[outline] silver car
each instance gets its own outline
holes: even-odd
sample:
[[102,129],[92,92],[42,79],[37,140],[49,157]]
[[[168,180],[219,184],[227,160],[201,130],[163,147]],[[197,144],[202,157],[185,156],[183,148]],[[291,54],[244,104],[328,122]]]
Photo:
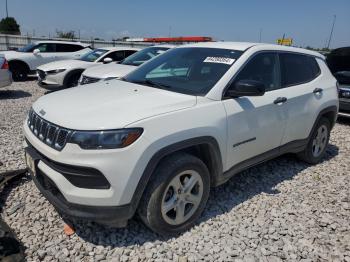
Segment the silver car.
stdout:
[[4,56],[0,56],[0,88],[3,87],[10,85],[11,85],[12,81],[12,76],[10,71],[9,70],[9,66],[7,61]]

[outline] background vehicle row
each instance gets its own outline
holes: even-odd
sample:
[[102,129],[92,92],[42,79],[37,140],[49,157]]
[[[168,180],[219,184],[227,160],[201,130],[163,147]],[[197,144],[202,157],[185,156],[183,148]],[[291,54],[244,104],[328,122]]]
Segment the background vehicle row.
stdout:
[[92,49],[88,45],[77,42],[51,41],[41,41],[39,42],[31,43],[26,46],[15,51],[4,51],[0,53],[5,56],[9,63],[10,70],[15,81],[22,81],[27,79],[28,74],[35,74],[38,66],[54,61],[68,59],[78,58]]
[[123,60],[129,56],[140,50],[139,48],[123,47],[106,47],[102,48],[99,48],[91,51],[82,56],[78,59],[74,59],[58,61],[53,62],[39,66],[37,70],[38,80],[38,84],[43,87],[47,88],[51,88],[64,87],[64,88],[71,87],[78,85],[78,81],[83,71],[88,68],[96,66],[100,64],[106,64],[114,62],[119,62]]

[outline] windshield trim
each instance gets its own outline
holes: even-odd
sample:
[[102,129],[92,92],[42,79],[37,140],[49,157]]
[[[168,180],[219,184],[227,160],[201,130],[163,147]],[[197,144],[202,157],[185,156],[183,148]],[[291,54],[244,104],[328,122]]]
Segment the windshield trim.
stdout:
[[[188,95],[196,96],[200,96],[205,97],[220,81],[230,70],[232,67],[242,55],[246,51],[239,50],[229,49],[217,47],[213,48],[214,47],[180,47],[168,51],[170,52],[174,50],[189,49],[208,49],[224,50],[234,52],[237,54],[237,57],[233,58],[230,58],[235,60],[231,63],[233,64],[228,64],[228,67],[218,79],[213,79],[214,82],[212,86],[205,89],[205,90],[194,92],[193,90],[182,88],[179,86],[171,86],[164,83],[159,83],[161,82],[151,80],[146,78],[146,75],[156,69],[160,64],[149,71],[145,75],[143,81],[133,81],[132,79],[128,79],[128,77],[135,73],[140,69],[141,71],[144,66],[143,65],[129,74],[122,78],[123,81],[150,87],[183,94]],[[163,55],[158,55],[156,59]]]

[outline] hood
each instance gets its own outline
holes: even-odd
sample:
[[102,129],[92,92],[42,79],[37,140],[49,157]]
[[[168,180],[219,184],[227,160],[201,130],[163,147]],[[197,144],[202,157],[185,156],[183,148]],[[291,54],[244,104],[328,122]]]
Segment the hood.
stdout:
[[63,127],[76,130],[102,130],[122,128],[134,122],[157,115],[166,113],[191,107],[196,104],[196,97],[126,82],[118,80],[113,80],[84,86],[77,87],[56,92],[43,96],[34,103],[33,108],[36,112],[45,111],[44,115],[38,114],[48,121]]
[[104,64],[93,67],[84,71],[83,75],[90,77],[103,79],[111,77],[116,77],[120,78],[126,75],[137,68],[136,66],[126,65],[114,63],[109,63],[111,64]]
[[42,65],[38,67],[39,70],[48,71],[59,69],[85,69],[92,66],[96,66],[96,63],[92,62],[89,62],[80,60],[76,60],[72,59],[73,60],[64,60],[52,62]]
[[26,52],[10,51],[2,51],[1,53],[0,51],[0,55],[4,55],[5,57],[8,61],[13,59],[17,59],[23,57],[27,57],[28,55],[32,55],[31,51],[30,53]]

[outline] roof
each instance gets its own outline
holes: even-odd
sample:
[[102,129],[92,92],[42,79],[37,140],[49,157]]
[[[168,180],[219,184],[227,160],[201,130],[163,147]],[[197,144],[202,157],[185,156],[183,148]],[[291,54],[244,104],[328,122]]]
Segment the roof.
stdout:
[[179,45],[164,44],[156,44],[158,45],[147,46],[150,47],[157,47],[170,48],[168,49],[173,48],[174,48],[178,46]]
[[68,41],[60,41],[48,40],[46,41],[38,41],[34,42],[37,44],[42,43],[56,43],[69,44],[73,44],[80,45],[84,47],[86,47],[90,46],[90,44],[80,43],[82,42]]
[[202,42],[200,43],[186,44],[179,47],[197,47],[216,48],[229,49],[241,51],[245,51],[247,49],[251,47],[260,44],[258,43],[238,42]]
[[229,49],[233,50],[244,51],[250,48],[255,47],[258,49],[263,50],[274,50],[279,51],[294,52],[301,53],[318,57],[324,59],[323,55],[319,53],[314,51],[301,48],[292,47],[280,45],[272,44],[261,43],[239,42],[206,42],[204,43],[198,43],[190,44],[179,46],[180,47],[195,47],[216,48]]
[[125,46],[121,46],[113,47],[107,46],[109,47],[99,47],[95,49],[102,49],[110,51],[118,51],[129,50],[133,50],[138,51],[142,49],[140,48],[131,47]]

